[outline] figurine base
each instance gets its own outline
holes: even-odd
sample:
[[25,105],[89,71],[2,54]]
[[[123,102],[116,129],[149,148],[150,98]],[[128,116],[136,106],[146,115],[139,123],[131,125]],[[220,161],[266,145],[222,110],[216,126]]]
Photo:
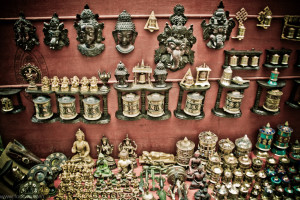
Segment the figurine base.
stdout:
[[269,155],[268,151],[266,152],[267,151],[263,151],[256,149],[254,152],[254,154],[256,157],[265,159],[265,158],[269,157]]
[[292,108],[296,109],[300,109],[300,104],[298,102],[294,101],[288,101],[284,103],[286,104]]
[[152,117],[146,114],[143,114],[141,113],[135,117],[128,117],[124,115],[122,111],[117,111],[115,115],[117,119],[129,121],[134,121],[139,120],[143,118],[150,120],[156,121],[157,120],[166,120],[170,118],[171,117],[171,113],[168,109],[162,116],[158,117]]
[[96,120],[88,120],[83,117],[82,116],[81,121],[87,124],[106,124],[110,122],[111,118],[109,114],[105,115],[107,116],[103,115],[102,115],[100,119]]
[[264,107],[258,107],[256,108],[252,107],[251,110],[253,113],[261,115],[266,115],[264,116],[269,115],[276,115],[280,113],[280,108],[277,112],[273,112],[267,111],[264,109],[262,108]]
[[203,112],[200,113],[200,115],[193,116],[186,114],[183,110],[177,111],[179,110],[174,110],[174,114],[176,118],[186,120],[200,120],[204,118],[205,117],[205,113]]
[[[258,70],[261,68],[258,66],[244,66],[246,67],[240,66],[230,66],[232,70]],[[227,68],[229,66],[223,65],[223,69]]]
[[63,123],[67,123],[71,124],[80,122],[81,120],[80,114],[79,116],[78,114],[75,118],[68,120],[60,118],[59,119],[60,122]]
[[32,116],[31,121],[34,123],[53,123],[59,120],[59,118],[57,114],[58,113],[53,113],[52,117],[48,119],[39,119],[34,115]]
[[212,111],[213,114],[219,117],[230,118],[238,118],[242,116],[242,113],[240,112],[236,114],[231,114],[224,111],[223,108],[216,108],[218,109],[213,108]]
[[288,68],[288,65],[285,65],[281,64],[283,65],[278,64],[274,65],[275,64],[263,64],[264,67],[271,68],[279,68],[277,69],[284,68]]

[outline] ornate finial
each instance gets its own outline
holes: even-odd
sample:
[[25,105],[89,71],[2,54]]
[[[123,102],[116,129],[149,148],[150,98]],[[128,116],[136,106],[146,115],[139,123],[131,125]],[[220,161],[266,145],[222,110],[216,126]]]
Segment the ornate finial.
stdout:
[[185,25],[187,21],[187,17],[184,14],[185,9],[184,9],[183,5],[177,4],[174,8],[174,13],[170,18],[171,24],[174,25],[179,25],[183,26]]
[[266,126],[266,128],[270,128],[270,123],[268,122]]
[[90,9],[87,3],[84,7],[84,9]]
[[289,126],[289,124],[287,120],[285,123],[285,126]]
[[19,16],[21,19],[25,19],[25,15],[23,11],[20,11]]
[[225,8],[222,0],[221,0],[218,6],[218,8],[224,9]]

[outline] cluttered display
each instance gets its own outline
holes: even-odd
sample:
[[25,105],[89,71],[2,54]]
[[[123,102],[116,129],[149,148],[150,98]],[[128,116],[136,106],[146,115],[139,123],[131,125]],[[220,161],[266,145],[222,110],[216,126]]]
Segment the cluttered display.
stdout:
[[297,139],[294,144],[289,143],[293,130],[286,122],[277,126],[277,132],[269,123],[259,129],[255,149],[246,134],[233,142],[229,139],[219,139],[217,135],[210,131],[204,131],[199,134],[199,141],[198,146],[186,137],[176,143],[176,155],[154,151],[143,151],[139,159],[136,153],[138,146],[128,135],[117,147],[119,159],[115,161],[111,155],[115,148],[110,142],[108,137],[103,135],[97,148],[98,156],[96,162],[90,155],[90,145],[85,139],[85,133],[79,128],[75,134],[75,140],[70,151],[75,155],[68,159],[63,153],[58,152],[50,154],[43,162],[18,141],[9,143],[2,153],[1,158],[2,169],[0,173],[1,181],[14,193],[25,199],[46,199],[52,197],[57,200],[70,199],[133,199],[154,200],[156,195],[160,200],[171,199],[188,200],[188,192],[193,189],[194,199],[198,200],[221,199],[266,199],[299,199],[300,195],[300,145]]

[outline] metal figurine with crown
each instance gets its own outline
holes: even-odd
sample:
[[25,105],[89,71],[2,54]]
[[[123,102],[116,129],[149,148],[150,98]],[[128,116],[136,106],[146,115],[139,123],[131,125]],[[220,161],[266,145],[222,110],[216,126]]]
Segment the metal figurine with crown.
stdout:
[[158,35],[157,39],[159,42],[159,48],[155,52],[155,63],[158,63],[160,60],[164,65],[164,66],[172,71],[176,71],[185,67],[186,64],[193,64],[194,60],[194,51],[190,48],[196,43],[196,39],[193,34],[193,24],[188,28],[184,26],[187,22],[187,18],[184,14],[184,7],[179,4],[174,7],[174,14],[170,18],[170,20],[172,27],[167,23],[165,24],[164,32]]
[[130,74],[129,74],[127,69],[124,64],[120,61],[120,62],[117,66],[117,67],[115,71],[115,77],[118,82],[117,85],[118,88],[123,88],[128,87],[128,85],[127,81]]
[[139,33],[135,31],[135,24],[132,22],[130,14],[125,10],[123,10],[123,11],[119,16],[116,24],[115,29],[112,33],[116,44],[116,48],[119,52],[123,54],[127,54],[133,51],[134,50],[134,46],[135,40],[138,34]]
[[275,131],[272,127],[271,129],[269,122],[268,124],[260,129],[259,130],[258,138],[257,141],[256,146],[257,150],[254,152],[257,157],[261,158],[265,158],[269,156],[268,152],[271,148],[272,140],[273,140],[273,136],[275,133]]
[[85,5],[84,9],[81,14],[77,14],[76,18],[80,21],[78,22],[74,22],[74,26],[76,30],[78,35],[76,39],[81,43],[78,46],[78,50],[84,55],[89,57],[93,57],[99,55],[105,49],[105,45],[101,43],[106,39],[102,36],[102,32],[104,27],[104,23],[98,23],[97,21],[99,17],[99,15],[94,13],[90,10],[88,5]]

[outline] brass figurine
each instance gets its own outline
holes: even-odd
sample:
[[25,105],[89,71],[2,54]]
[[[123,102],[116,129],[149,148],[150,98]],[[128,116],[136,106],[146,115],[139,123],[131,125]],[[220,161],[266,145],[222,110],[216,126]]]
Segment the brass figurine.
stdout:
[[83,78],[82,76],[81,82],[80,80],[81,86],[80,91],[83,92],[88,92],[89,90],[89,78],[88,80],[86,76],[84,76]]
[[134,165],[132,161],[129,157],[129,154],[127,150],[123,149],[119,154],[119,158],[120,158],[117,165],[119,171],[119,178],[123,174],[127,177],[132,177],[132,173],[134,168]]
[[238,35],[236,37],[232,37],[233,39],[237,39],[240,40],[244,39],[244,37],[246,29],[244,25],[244,21],[248,20],[247,19],[248,14],[246,10],[243,8],[241,8],[236,14],[236,19],[237,19],[239,23],[238,30]]
[[182,80],[181,79],[180,85],[185,87],[188,88],[189,88],[194,85],[194,79],[191,72],[191,71],[190,67],[189,69],[186,73]]
[[79,79],[77,76],[73,76],[73,78],[71,78],[71,91],[74,92],[78,92],[79,90],[79,84],[80,80]]
[[260,12],[258,17],[257,18],[259,22],[260,23],[256,25],[259,27],[263,27],[261,28],[268,29],[270,27],[272,18],[272,13],[268,6],[266,6],[263,11]]
[[149,66],[144,64],[144,60],[143,59],[140,66],[139,62],[133,69],[134,76],[134,80],[132,86],[133,87],[153,87],[152,84],[151,80],[152,68]]
[[230,16],[228,11],[224,11],[224,6],[222,1],[220,1],[218,8],[210,19],[208,25],[205,20],[202,21],[201,26],[203,30],[203,36],[204,40],[210,39],[209,40],[208,44],[207,42],[207,47],[214,49],[220,49],[224,47],[226,39],[227,40],[229,40],[232,30],[235,26],[235,22],[232,18],[228,19],[226,19]]
[[199,167],[201,163],[200,154],[199,150],[197,150],[196,152],[195,150],[193,157],[189,159],[189,164],[187,172],[187,179],[189,180],[193,180],[194,173],[197,171],[198,171],[198,167]]
[[144,28],[145,30],[149,30],[151,32],[158,30],[159,30],[159,28],[156,17],[155,16],[154,11],[152,11],[146,23]]
[[81,14],[77,14],[76,18],[80,21],[78,22],[74,21],[74,26],[78,34],[76,39],[81,43],[78,46],[78,50],[84,55],[89,57],[93,57],[98,55],[103,52],[104,48],[105,50],[105,45],[101,43],[106,39],[102,36],[102,32],[104,27],[104,23],[98,23],[97,21],[99,17],[99,15],[94,13],[90,10],[88,5],[86,4]]
[[25,19],[25,17],[24,13],[21,12],[19,15],[19,20],[16,21],[14,25],[15,39],[16,45],[26,51],[31,51],[34,47],[35,45],[39,45],[39,41],[38,37],[36,33],[36,28],[30,21]]
[[98,79],[94,76],[92,76],[90,80],[89,78],[90,86],[90,91],[93,92],[97,92],[98,90]]
[[144,163],[154,165],[156,163],[173,164],[175,163],[175,156],[172,154],[168,154],[166,153],[153,151],[149,152],[147,151],[143,151],[142,154],[143,155],[139,157],[139,163]]
[[197,86],[199,85],[201,87],[210,86],[210,84],[208,80],[211,69],[210,70],[209,66],[204,63],[204,64],[198,67],[197,68],[196,66],[197,76],[195,84]]
[[44,91],[50,91],[50,81],[48,77],[47,76],[43,76],[42,81],[41,79],[42,85],[41,90]]
[[129,75],[128,71],[124,64],[120,61],[120,62],[117,66],[116,70],[115,71],[115,77],[118,82],[117,88],[118,87],[122,88],[124,87],[128,87],[128,83],[127,82]]
[[193,24],[188,28],[184,26],[187,22],[187,18],[184,14],[184,7],[179,4],[174,7],[174,14],[170,17],[170,21],[172,26],[171,28],[167,22],[165,26],[164,32],[158,35],[157,39],[159,42],[159,49],[155,50],[155,63],[162,62],[166,68],[172,71],[176,71],[185,67],[187,63],[193,64],[194,60],[194,51],[190,48],[196,43],[196,39],[193,34]]
[[112,173],[110,169],[109,168],[108,161],[107,161],[102,153],[99,153],[97,162],[96,163],[96,169],[94,173],[94,177],[98,178],[102,177],[100,178],[105,178],[113,176],[112,175]]
[[54,91],[58,91],[59,89],[59,84],[60,82],[58,77],[56,76],[54,76],[51,80],[51,90]]
[[69,83],[70,83],[68,78],[65,76],[61,79],[61,91],[66,92],[70,91],[69,90]]
[[116,24],[115,29],[112,33],[116,44],[116,48],[119,52],[123,54],[127,54],[133,51],[134,50],[134,46],[135,40],[138,34],[139,33],[135,31],[135,24],[132,22],[130,14],[125,10],[123,10],[123,11],[119,16]]
[[135,151],[137,150],[137,146],[135,142],[136,141],[134,141],[130,139],[129,138],[127,134],[126,137],[122,142],[122,143],[119,144],[118,149],[121,153],[122,150],[126,150],[128,153],[128,157],[132,162],[135,168],[136,166],[137,168],[137,163],[136,161],[137,155]]
[[49,49],[57,50],[62,49],[63,46],[67,46],[69,45],[68,30],[64,28],[64,23],[60,23],[59,20],[58,15],[55,13],[54,13],[51,19],[49,24],[45,22],[44,21],[44,26],[43,31],[45,36],[44,41],[45,44],[51,48]]
[[102,139],[101,137],[101,145],[97,145],[97,151],[98,153],[102,153],[107,161],[108,163],[108,165],[111,170],[116,168],[116,164],[115,160],[111,155],[113,151],[114,147],[114,145],[110,144],[110,143],[109,139],[106,136],[103,135]]
[[123,96],[122,95],[123,105],[123,115],[127,117],[135,117],[139,115],[140,113],[139,103],[140,101],[140,96],[134,93],[129,93]]
[[24,80],[25,80],[29,83],[28,90],[37,90],[36,82],[40,82],[41,78],[41,73],[40,69],[36,66],[30,63],[28,63],[23,66],[22,66],[20,70],[20,74],[23,76]]

